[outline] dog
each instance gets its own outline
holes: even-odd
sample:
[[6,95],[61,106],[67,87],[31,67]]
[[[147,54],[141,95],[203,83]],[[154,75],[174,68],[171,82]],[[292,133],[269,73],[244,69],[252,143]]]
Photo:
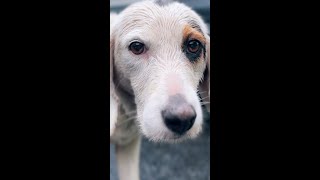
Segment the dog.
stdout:
[[202,107],[204,103],[210,113],[210,102],[205,99],[210,99],[210,39],[208,30],[203,20],[194,10],[180,2],[150,1],[135,2],[118,14],[110,13],[110,141],[115,144],[118,171],[120,180],[139,180],[139,166],[141,134],[152,141],[159,142],[177,143],[190,138],[195,138],[201,132],[203,119]]

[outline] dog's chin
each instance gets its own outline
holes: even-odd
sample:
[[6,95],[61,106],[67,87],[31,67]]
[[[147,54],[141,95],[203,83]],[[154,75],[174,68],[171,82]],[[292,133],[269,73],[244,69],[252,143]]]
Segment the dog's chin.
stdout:
[[158,131],[151,131],[153,132],[144,129],[144,131],[142,128],[142,131],[145,137],[146,137],[151,141],[155,142],[174,143],[179,143],[189,139],[193,139],[197,137],[200,133],[202,128],[200,127],[202,126],[197,126],[199,127],[194,127],[184,134],[181,135],[174,133],[167,129],[161,131],[157,130]]

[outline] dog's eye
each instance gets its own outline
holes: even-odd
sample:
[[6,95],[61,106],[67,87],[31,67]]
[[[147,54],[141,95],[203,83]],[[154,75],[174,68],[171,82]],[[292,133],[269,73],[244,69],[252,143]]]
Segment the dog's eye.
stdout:
[[129,50],[133,52],[133,53],[137,55],[142,54],[145,50],[145,45],[143,43],[137,42],[132,42],[129,47]]
[[191,53],[197,53],[201,47],[201,45],[199,41],[195,40],[192,40],[188,42],[187,47],[188,51]]

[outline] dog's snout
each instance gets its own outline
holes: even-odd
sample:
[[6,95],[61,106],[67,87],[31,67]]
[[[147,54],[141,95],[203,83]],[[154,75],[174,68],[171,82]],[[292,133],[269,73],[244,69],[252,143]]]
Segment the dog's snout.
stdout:
[[181,135],[183,134],[190,129],[193,125],[197,115],[196,114],[194,107],[186,102],[183,97],[175,95],[175,96],[170,98],[168,104],[165,108],[161,113],[166,126],[172,131],[177,134]]
[[175,109],[166,109],[162,111],[162,116],[166,125],[169,129],[175,133],[182,135],[183,134],[191,128],[194,123],[196,117],[196,113],[194,109],[191,105],[188,105],[188,106],[173,108]]

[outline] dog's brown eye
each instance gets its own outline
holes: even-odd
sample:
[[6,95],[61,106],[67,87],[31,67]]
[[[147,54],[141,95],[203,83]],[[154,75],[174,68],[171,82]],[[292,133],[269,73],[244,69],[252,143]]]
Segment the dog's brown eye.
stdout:
[[188,42],[187,47],[189,52],[192,53],[197,53],[199,50],[201,46],[200,42],[196,40],[192,40]]
[[129,47],[129,50],[133,52],[134,54],[138,55],[143,53],[145,49],[145,47],[143,43],[137,42],[132,42]]

